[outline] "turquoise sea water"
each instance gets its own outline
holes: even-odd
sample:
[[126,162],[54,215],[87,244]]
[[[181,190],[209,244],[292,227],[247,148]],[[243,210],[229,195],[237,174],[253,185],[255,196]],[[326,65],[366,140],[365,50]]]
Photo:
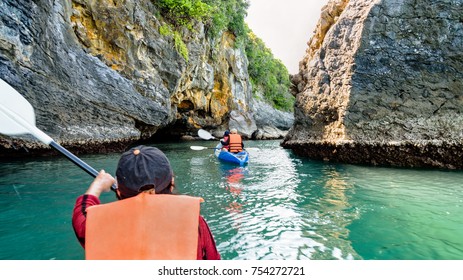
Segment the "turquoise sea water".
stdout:
[[[218,162],[211,150],[195,151],[189,149],[189,145],[215,146],[215,142],[197,141],[154,145],[163,150],[169,158],[175,172],[177,189],[180,193],[203,197],[205,201],[201,207],[201,212],[210,226],[223,259],[235,260],[362,259],[397,260],[463,260],[463,171],[401,169],[335,164],[303,159],[280,147],[278,141],[247,141],[245,145],[259,149],[250,150],[249,166],[239,167]],[[62,156],[55,157],[0,161],[0,260],[84,259],[84,252],[75,238],[71,223],[71,216],[76,197],[84,192],[93,179]],[[103,169],[114,174],[119,154],[89,155],[80,157],[96,169]],[[116,200],[113,193],[104,193],[101,200],[107,202]]]

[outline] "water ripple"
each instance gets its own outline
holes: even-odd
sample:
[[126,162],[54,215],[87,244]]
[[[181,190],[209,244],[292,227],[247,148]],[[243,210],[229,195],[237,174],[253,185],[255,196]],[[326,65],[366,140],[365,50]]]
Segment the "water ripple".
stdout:
[[[219,163],[210,150],[190,151],[189,145],[213,146],[213,143],[201,142],[174,143],[157,145],[170,159],[175,175],[176,188],[179,193],[203,197],[205,201],[201,206],[201,213],[208,223],[215,238],[218,249],[224,259],[255,259],[278,260],[317,259],[321,260],[342,259],[463,259],[462,222],[463,218],[463,172],[383,168],[333,164],[303,159],[280,147],[278,141],[247,141],[245,146],[260,148],[250,152],[250,162],[245,168]],[[83,251],[76,240],[70,224],[70,217],[76,197],[85,191],[91,181],[90,177],[65,159],[53,158],[49,160],[32,160],[2,162],[0,177],[0,259],[83,259]],[[113,173],[119,154],[82,157],[86,162],[95,167]],[[103,194],[102,202],[114,201],[114,194]]]

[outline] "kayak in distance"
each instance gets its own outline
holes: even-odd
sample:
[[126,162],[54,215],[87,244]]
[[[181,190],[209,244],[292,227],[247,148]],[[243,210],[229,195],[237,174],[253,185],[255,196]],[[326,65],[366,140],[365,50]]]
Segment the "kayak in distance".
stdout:
[[247,151],[245,150],[242,151],[238,153],[232,153],[225,150],[222,150],[222,145],[220,142],[216,147],[214,152],[218,159],[224,162],[236,164],[238,164],[242,166],[248,163],[249,159],[249,155]]

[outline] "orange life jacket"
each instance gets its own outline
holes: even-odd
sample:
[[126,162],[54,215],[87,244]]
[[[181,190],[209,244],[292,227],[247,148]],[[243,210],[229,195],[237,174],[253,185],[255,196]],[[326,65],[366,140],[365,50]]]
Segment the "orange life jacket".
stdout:
[[242,139],[240,135],[238,134],[230,134],[229,137],[229,152],[236,153],[240,152],[243,150],[242,147]]
[[199,211],[201,198],[181,195],[155,194],[142,193],[134,197],[110,203],[92,206],[87,209],[85,252],[87,259],[96,260],[142,260],[146,259],[169,260],[197,259]]

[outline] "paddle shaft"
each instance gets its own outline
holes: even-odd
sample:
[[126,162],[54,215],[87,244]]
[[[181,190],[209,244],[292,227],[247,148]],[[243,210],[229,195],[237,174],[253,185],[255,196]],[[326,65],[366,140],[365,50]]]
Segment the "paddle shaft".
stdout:
[[[79,158],[60,145],[54,141],[52,140],[49,145],[49,146],[53,148],[65,156],[71,161],[82,169],[90,175],[94,177],[98,176],[99,172],[97,171]],[[114,184],[111,186],[111,190],[115,191],[117,188]]]
[[76,156],[60,145],[54,141],[53,141],[48,145],[50,146],[65,156],[75,164],[78,166],[90,175],[94,177],[98,176],[98,172],[93,168],[84,162]]

